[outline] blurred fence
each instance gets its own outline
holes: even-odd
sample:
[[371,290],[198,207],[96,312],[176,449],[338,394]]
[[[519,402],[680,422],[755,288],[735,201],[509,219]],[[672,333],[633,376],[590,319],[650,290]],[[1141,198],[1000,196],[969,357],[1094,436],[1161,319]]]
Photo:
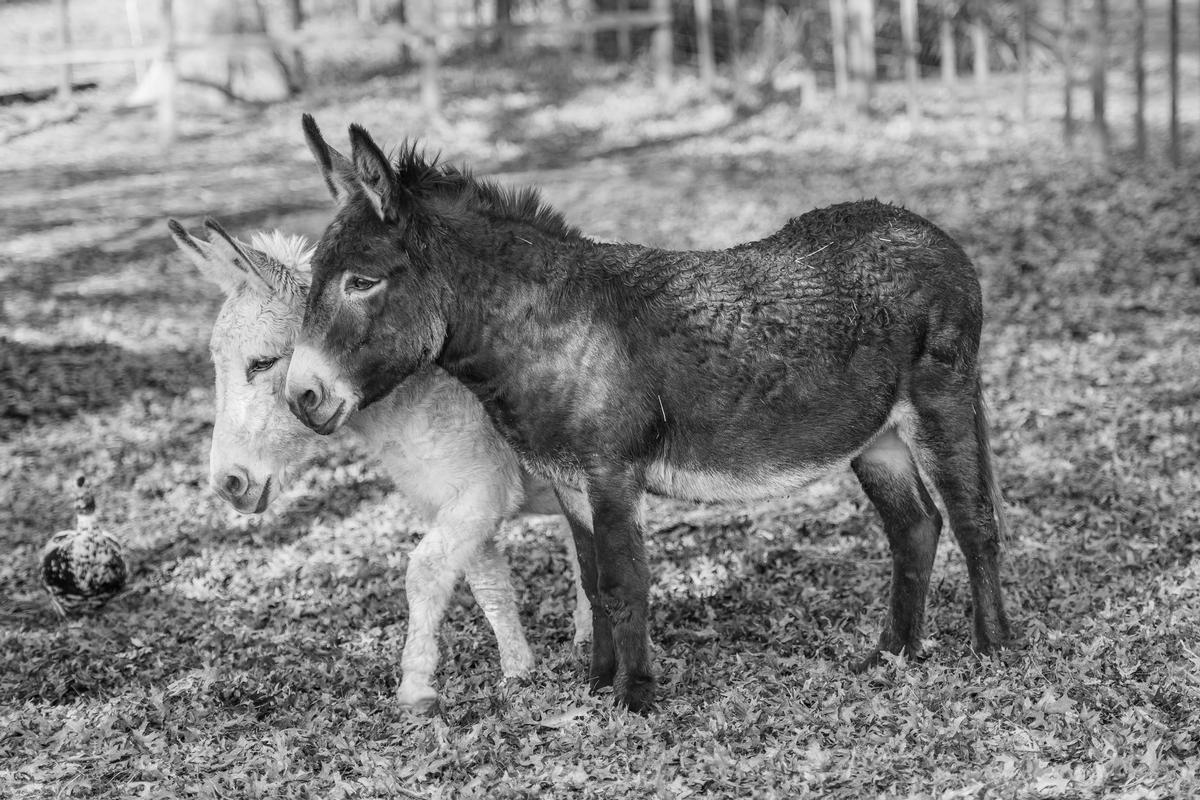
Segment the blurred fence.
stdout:
[[[722,69],[736,89],[752,81],[769,83],[781,65],[806,72],[813,88],[819,71],[840,98],[870,113],[875,105],[873,87],[880,78],[902,78],[907,86],[906,110],[914,120],[920,117],[918,86],[928,73],[952,84],[966,71],[982,93],[996,69],[1020,73],[1019,108],[1021,120],[1030,118],[1030,72],[1061,76],[1060,105],[1063,137],[1069,144],[1082,139],[1104,157],[1112,150],[1109,73],[1134,76],[1129,93],[1137,98],[1131,121],[1137,155],[1145,156],[1149,150],[1146,116],[1150,98],[1166,97],[1168,156],[1177,165],[1182,158],[1180,111],[1183,13],[1180,0],[1052,0],[1002,0],[519,0],[148,0],[125,0],[130,26],[129,46],[87,46],[72,41],[68,0],[56,0],[59,36],[53,48],[0,51],[0,70],[59,68],[58,94],[72,93],[72,65],[133,62],[141,73],[152,68],[161,139],[169,144],[177,128],[177,88],[182,80],[198,83],[194,75],[179,76],[180,58],[195,53],[235,56],[248,52],[268,53],[288,73],[288,88],[295,92],[304,86],[304,54],[313,47],[352,50],[383,42],[415,59],[422,106],[436,116],[441,106],[439,72],[449,42],[509,48],[520,38],[554,37],[563,46],[579,46],[585,54],[630,61],[636,50],[645,54],[659,86],[669,84],[675,62],[691,64],[705,89],[713,90]],[[259,26],[252,31],[199,33],[194,25],[180,23],[178,11],[192,12],[211,3],[223,3],[257,12]],[[154,33],[147,42],[134,18],[142,3],[155,3]],[[284,22],[267,28],[263,8],[284,9]],[[1165,68],[1153,74],[1146,69],[1149,54],[1161,55]],[[205,83],[234,97],[227,87]],[[392,9],[378,19],[380,5]],[[1090,102],[1077,103],[1082,92]]]
[[580,18],[519,22],[504,19],[488,23],[438,25],[435,0],[410,4],[408,21],[365,22],[357,20],[332,27],[324,25],[318,30],[306,29],[297,14],[293,30],[196,36],[180,32],[174,0],[158,0],[157,43],[98,47],[76,46],[72,44],[67,0],[55,0],[59,10],[59,47],[51,51],[0,52],[0,69],[61,67],[58,95],[64,99],[72,93],[71,67],[82,64],[133,63],[141,73],[143,64],[153,64],[160,140],[168,146],[176,137],[178,109],[175,96],[179,83],[178,62],[181,55],[192,51],[213,54],[259,50],[277,55],[289,50],[300,54],[311,45],[353,48],[375,42],[386,42],[412,49],[418,63],[421,102],[429,114],[438,115],[441,99],[438,76],[442,50],[440,42],[453,38],[492,37],[507,41],[519,36],[546,34],[560,37],[587,36],[610,30],[626,41],[634,30],[652,31],[652,59],[656,85],[663,86],[670,82],[672,71],[671,31],[672,17],[670,0],[652,0],[650,9],[592,13]]

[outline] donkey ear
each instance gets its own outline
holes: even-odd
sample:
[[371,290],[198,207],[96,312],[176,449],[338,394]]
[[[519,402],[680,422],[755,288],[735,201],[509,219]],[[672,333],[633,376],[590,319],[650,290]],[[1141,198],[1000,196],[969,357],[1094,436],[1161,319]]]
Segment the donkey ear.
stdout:
[[393,224],[399,222],[409,209],[411,198],[408,192],[401,186],[398,175],[386,157],[363,127],[353,123],[350,127],[351,156],[359,183],[381,219],[386,223]]
[[194,237],[175,219],[168,219],[168,228],[177,246],[193,263],[204,277],[222,289],[227,295],[232,294],[241,286],[246,283],[247,275],[233,263],[222,255],[216,252],[208,242]]
[[263,293],[278,297],[283,300],[302,299],[307,292],[307,287],[298,281],[292,271],[267,254],[235,239],[213,217],[204,220],[204,226],[212,232],[212,247],[223,254],[246,272],[247,282]]
[[328,145],[324,139],[314,118],[305,112],[302,116],[302,124],[308,146],[318,164],[327,187],[334,200],[340,205],[344,204],[350,197],[358,184],[353,164],[342,154]]

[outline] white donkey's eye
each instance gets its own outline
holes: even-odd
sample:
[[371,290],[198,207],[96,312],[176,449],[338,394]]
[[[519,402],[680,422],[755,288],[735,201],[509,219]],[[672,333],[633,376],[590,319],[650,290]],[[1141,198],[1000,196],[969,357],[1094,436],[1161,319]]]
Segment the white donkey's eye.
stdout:
[[377,286],[381,283],[381,279],[372,278],[358,274],[348,273],[344,281],[344,290],[348,293],[363,293],[369,291]]
[[267,357],[254,360],[249,363],[246,370],[246,375],[248,383],[252,379],[255,374],[269,370],[272,367],[279,361],[280,357],[276,356],[274,357]]

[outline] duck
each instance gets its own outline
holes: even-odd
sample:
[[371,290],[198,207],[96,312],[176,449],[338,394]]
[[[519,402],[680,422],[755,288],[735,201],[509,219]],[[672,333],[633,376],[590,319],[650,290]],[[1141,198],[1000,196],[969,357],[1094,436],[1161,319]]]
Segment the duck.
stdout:
[[55,611],[61,619],[78,612],[96,611],[124,589],[128,578],[128,571],[124,549],[119,540],[100,526],[97,517],[95,498],[87,486],[85,476],[79,475],[76,479],[74,506],[76,517],[75,527],[55,533],[40,551],[40,579]]

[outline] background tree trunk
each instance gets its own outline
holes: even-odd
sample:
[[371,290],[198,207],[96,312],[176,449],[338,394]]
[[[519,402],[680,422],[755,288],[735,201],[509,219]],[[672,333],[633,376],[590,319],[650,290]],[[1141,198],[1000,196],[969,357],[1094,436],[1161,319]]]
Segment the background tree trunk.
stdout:
[[[1096,147],[1101,157],[1108,158],[1110,145],[1110,135],[1106,118],[1106,73],[1107,51],[1107,0],[1096,0],[1091,17],[1090,38],[1092,111],[1092,129]],[[1170,0],[1174,5],[1178,0]]]
[[1135,149],[1139,158],[1145,158],[1147,150],[1145,115],[1145,54],[1146,32],[1146,0],[1136,0],[1136,11],[1134,49],[1135,115]]
[[654,30],[652,37],[653,58],[655,63],[655,85],[661,90],[667,88],[671,82],[673,66],[673,52],[672,25],[669,18],[671,14],[671,7],[670,0],[653,0],[653,8],[661,16],[668,18],[666,22],[660,23]]
[[838,97],[846,97],[849,91],[847,42],[847,19],[846,0],[829,0],[831,23],[831,33],[832,55],[834,70],[835,92]]
[[862,112],[869,111],[874,85],[876,67],[875,63],[874,0],[850,0],[847,17],[848,45],[848,52],[853,91],[858,106]]
[[901,0],[901,26],[904,54],[905,77],[907,86],[907,110],[910,117],[914,119],[918,116],[917,95],[917,86],[919,78],[917,30],[918,24],[918,16],[917,0]]
[[[294,46],[290,49],[291,75],[291,87],[294,93],[302,91],[307,86],[307,70],[302,49],[298,46]],[[288,14],[288,20],[290,31],[299,31],[303,25],[304,19],[302,0],[288,0],[286,7]]]
[[[511,44],[511,31],[509,27],[512,21],[513,0],[495,0],[495,27],[497,32],[495,40],[498,48],[502,51],[507,52]],[[432,1],[427,13],[432,16],[434,10]]]
[[1061,4],[1062,16],[1062,25],[1058,38],[1059,55],[1063,70],[1063,134],[1064,142],[1069,145],[1074,141],[1073,92],[1074,85],[1072,41],[1074,21],[1072,0],[1062,0]]
[[943,0],[939,5],[940,19],[939,30],[941,58],[941,76],[944,83],[951,84],[956,82],[957,68],[957,52],[955,38],[953,18],[957,0]]
[[[64,53],[70,49],[71,42],[70,18],[68,0],[56,0],[58,23],[58,44]],[[63,64],[60,70],[57,97],[60,102],[69,101],[72,93],[72,84],[73,76],[70,62]]]
[[711,0],[694,0],[694,8],[696,20],[697,54],[700,78],[702,84],[706,90],[711,91],[715,81],[715,58],[713,44],[712,17],[712,7]]
[[1178,0],[1170,0],[1169,11],[1169,82],[1170,110],[1169,151],[1171,162],[1174,166],[1179,167],[1181,160],[1181,154],[1179,128],[1179,52],[1180,48],[1179,33],[1179,5]]
[[985,0],[972,0],[970,23],[971,38],[973,46],[973,57],[974,75],[976,83],[982,85],[987,82],[989,70],[988,35],[986,4]]
[[1019,0],[1019,21],[1018,62],[1020,77],[1019,93],[1020,97],[1020,111],[1022,122],[1028,122],[1030,115],[1030,80],[1029,47],[1031,17],[1030,0]]

